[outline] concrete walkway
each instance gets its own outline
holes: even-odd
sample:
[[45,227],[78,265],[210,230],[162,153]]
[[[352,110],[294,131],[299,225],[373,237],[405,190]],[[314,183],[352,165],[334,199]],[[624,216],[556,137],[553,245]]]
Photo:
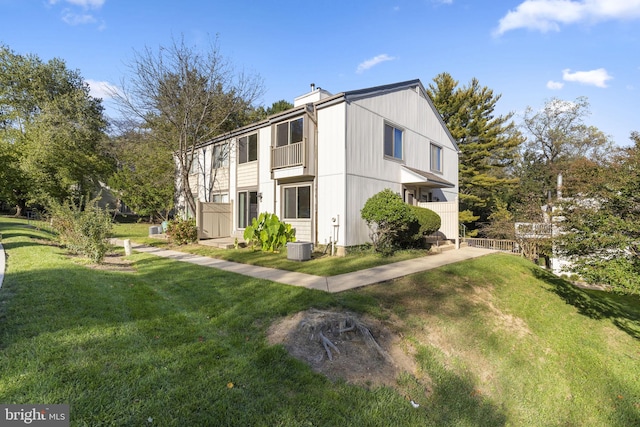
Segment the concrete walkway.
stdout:
[[[492,250],[468,247],[464,247],[458,250],[449,250],[442,253],[375,267],[350,273],[326,277],[238,263],[202,256],[141,245],[132,242],[132,249],[136,251],[202,266],[211,267],[247,276],[276,282],[334,293],[382,282],[453,263],[475,258],[496,252]],[[112,240],[112,244],[123,246],[124,242],[120,240]]]

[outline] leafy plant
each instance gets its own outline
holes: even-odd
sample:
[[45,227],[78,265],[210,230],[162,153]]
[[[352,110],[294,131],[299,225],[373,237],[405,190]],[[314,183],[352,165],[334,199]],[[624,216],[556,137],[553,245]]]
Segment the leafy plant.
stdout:
[[273,252],[285,246],[287,242],[295,242],[295,230],[291,225],[281,221],[277,215],[266,212],[262,212],[258,217],[252,220],[252,224],[245,229],[244,234],[244,239],[252,245],[260,247],[264,252]]
[[107,240],[110,235],[113,227],[110,213],[99,207],[98,202],[99,198],[92,199],[82,209],[82,197],[77,205],[69,199],[62,203],[55,201],[50,201],[48,210],[51,218],[51,225],[56,232],[59,243],[73,253],[83,255],[95,262],[100,264],[111,247]]
[[398,249],[402,247],[411,246],[415,240],[414,237],[420,227],[415,213],[411,210],[410,206],[404,203],[401,197],[389,189],[385,189],[368,199],[361,211],[361,216],[366,222],[371,231],[371,237],[375,250],[386,255],[391,255]]
[[183,245],[191,243],[197,242],[198,238],[198,231],[195,219],[192,218],[186,219],[177,218],[168,222],[166,233],[171,240],[179,245]]
[[432,234],[436,232],[440,229],[441,225],[441,218],[438,214],[433,211],[429,209],[417,206],[410,206],[410,208],[413,212],[416,217],[419,224],[419,229],[416,238],[420,239],[424,236]]

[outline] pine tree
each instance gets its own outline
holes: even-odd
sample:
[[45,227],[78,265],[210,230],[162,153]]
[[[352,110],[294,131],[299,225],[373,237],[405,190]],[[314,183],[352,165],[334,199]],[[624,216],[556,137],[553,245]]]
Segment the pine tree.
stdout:
[[460,148],[459,168],[460,210],[472,212],[482,222],[486,221],[496,205],[496,201],[508,186],[515,184],[517,180],[508,177],[505,171],[515,161],[518,148],[524,140],[511,119],[514,114],[495,116],[495,107],[501,96],[494,94],[493,90],[481,85],[474,77],[467,86],[460,87],[448,72],[437,75],[426,90]]

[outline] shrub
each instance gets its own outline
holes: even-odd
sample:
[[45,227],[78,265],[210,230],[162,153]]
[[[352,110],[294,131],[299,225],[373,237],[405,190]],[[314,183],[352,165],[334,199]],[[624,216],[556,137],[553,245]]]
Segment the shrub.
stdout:
[[85,256],[97,263],[101,263],[111,247],[107,240],[112,230],[111,216],[106,210],[99,207],[97,203],[100,198],[96,198],[89,201],[82,210],[82,199],[76,204],[68,199],[62,203],[51,201],[48,207],[52,227],[57,233],[57,239],[59,243],[73,253]]
[[198,241],[198,229],[194,218],[186,219],[177,218],[168,222],[166,232],[171,241],[179,245],[183,245],[196,242]]
[[409,205],[405,204],[399,195],[389,189],[385,189],[368,199],[361,211],[361,216],[366,222],[371,231],[371,237],[375,250],[386,255],[391,255],[398,249],[402,247],[411,246],[415,240],[415,235],[418,231],[419,225],[416,216]]
[[441,219],[439,215],[433,211],[429,209],[416,206],[410,206],[410,208],[413,212],[416,217],[419,224],[419,229],[415,239],[421,239],[425,236],[432,234],[436,232],[440,229],[441,225]]
[[286,243],[295,241],[295,229],[289,224],[283,222],[274,214],[264,212],[252,220],[252,224],[245,229],[243,238],[253,246],[259,246],[265,252],[272,252],[278,250],[286,245]]

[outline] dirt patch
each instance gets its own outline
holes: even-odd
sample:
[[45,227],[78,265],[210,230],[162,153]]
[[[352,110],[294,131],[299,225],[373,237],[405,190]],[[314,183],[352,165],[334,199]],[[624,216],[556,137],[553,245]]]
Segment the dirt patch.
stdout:
[[127,272],[130,273],[137,272],[133,265],[133,261],[124,257],[117,253],[108,253],[100,264],[90,262],[87,258],[76,255],[69,255],[69,257],[73,258],[76,263],[83,265],[94,270]]
[[416,377],[416,365],[409,349],[404,348],[400,338],[378,320],[348,312],[326,311],[311,309],[277,321],[268,329],[268,339],[271,345],[283,344],[291,355],[307,363],[315,371],[323,374],[333,380],[342,379],[349,383],[365,386],[383,386],[397,387],[398,377],[404,373]]

